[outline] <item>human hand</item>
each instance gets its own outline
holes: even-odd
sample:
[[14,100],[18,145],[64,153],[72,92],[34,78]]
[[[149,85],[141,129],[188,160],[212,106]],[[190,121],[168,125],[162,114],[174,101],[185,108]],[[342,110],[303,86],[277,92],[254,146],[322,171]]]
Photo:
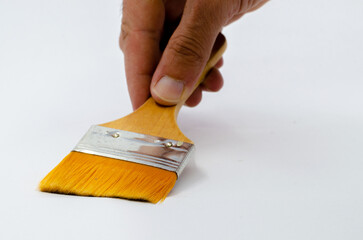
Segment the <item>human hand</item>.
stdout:
[[222,64],[222,60],[212,69],[198,88],[193,92],[193,87],[198,79],[208,59],[216,38],[224,26],[238,19],[247,13],[257,9],[269,0],[123,0],[123,13],[121,31],[119,43],[124,54],[126,75],[129,93],[134,110],[140,106],[152,95],[156,102],[163,105],[175,105],[184,97],[189,97],[185,104],[189,106],[195,106],[202,100],[202,90],[211,91],[217,91],[223,86],[223,79],[218,69]]

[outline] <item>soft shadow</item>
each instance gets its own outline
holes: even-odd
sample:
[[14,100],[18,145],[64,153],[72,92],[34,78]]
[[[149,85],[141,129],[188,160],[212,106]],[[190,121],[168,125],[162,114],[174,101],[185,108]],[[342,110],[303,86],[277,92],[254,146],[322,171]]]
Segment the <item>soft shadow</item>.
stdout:
[[235,130],[235,126],[228,121],[237,122],[242,122],[242,119],[228,119],[221,117],[217,117],[212,114],[208,115],[204,115],[203,117],[198,117],[197,118],[195,114],[187,113],[181,116],[178,120],[179,127],[185,135],[189,138],[196,144],[197,150],[201,148],[206,148],[210,149],[223,148],[226,143],[226,139],[238,139],[240,143],[243,139],[242,140],[242,136],[238,135]]
[[[225,147],[225,139],[228,138],[241,139],[235,132],[232,126],[226,124],[225,119],[216,118],[205,116],[201,118],[196,116],[194,113],[183,113],[178,120],[179,126],[183,133],[195,143],[197,152],[204,152],[200,150],[211,149],[207,151]],[[174,196],[186,189],[190,189],[199,185],[206,179],[206,174],[201,170],[204,166],[196,163],[206,161],[200,161],[204,154],[197,154],[191,162],[189,162],[177,181],[169,196]]]
[[174,187],[169,194],[169,196],[174,196],[183,191],[186,189],[190,189],[196,186],[202,182],[206,175],[198,168],[195,162],[195,160],[192,160],[186,167],[176,182],[175,186]]

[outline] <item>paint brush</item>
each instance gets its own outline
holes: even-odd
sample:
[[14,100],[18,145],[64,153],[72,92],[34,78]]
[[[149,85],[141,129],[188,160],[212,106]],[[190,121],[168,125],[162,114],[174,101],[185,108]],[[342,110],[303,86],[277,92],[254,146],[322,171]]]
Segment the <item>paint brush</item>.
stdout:
[[[42,191],[86,196],[109,197],[115,197],[138,200],[142,200],[154,203],[164,200],[173,187],[177,179],[193,154],[195,147],[192,142],[180,131],[176,121],[179,110],[189,96],[184,96],[184,100],[177,105],[167,107],[159,105],[150,97],[142,106],[132,113],[120,119],[106,123],[92,126],[75,147],[40,183],[38,188]],[[225,37],[219,33],[209,59],[194,89],[200,84],[206,75],[220,59],[226,47]]]

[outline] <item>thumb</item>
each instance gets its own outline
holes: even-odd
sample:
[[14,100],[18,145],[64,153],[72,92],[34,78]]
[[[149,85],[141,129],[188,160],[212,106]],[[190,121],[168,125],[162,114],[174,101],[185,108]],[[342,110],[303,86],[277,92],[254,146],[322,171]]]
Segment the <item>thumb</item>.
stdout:
[[[156,102],[163,105],[175,105],[179,103],[184,103],[193,92],[195,90],[197,82],[207,62],[216,39],[224,24],[224,19],[223,12],[219,9],[215,11],[208,1],[200,0],[198,1],[187,1],[182,18],[179,25],[171,37],[163,53],[160,61],[154,73],[151,84],[150,90],[152,95]],[[217,12],[220,16],[215,16]]]

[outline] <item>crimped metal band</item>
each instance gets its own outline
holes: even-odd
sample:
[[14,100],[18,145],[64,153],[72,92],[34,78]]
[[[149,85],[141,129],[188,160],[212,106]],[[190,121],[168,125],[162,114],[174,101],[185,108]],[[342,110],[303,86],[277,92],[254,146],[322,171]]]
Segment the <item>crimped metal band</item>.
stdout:
[[94,125],[88,131],[79,142],[73,150],[73,151],[96,155],[106,157],[133,162],[159,168],[174,172],[179,176],[189,160],[190,160],[195,149],[193,144],[172,140],[154,136],[142,134]]

